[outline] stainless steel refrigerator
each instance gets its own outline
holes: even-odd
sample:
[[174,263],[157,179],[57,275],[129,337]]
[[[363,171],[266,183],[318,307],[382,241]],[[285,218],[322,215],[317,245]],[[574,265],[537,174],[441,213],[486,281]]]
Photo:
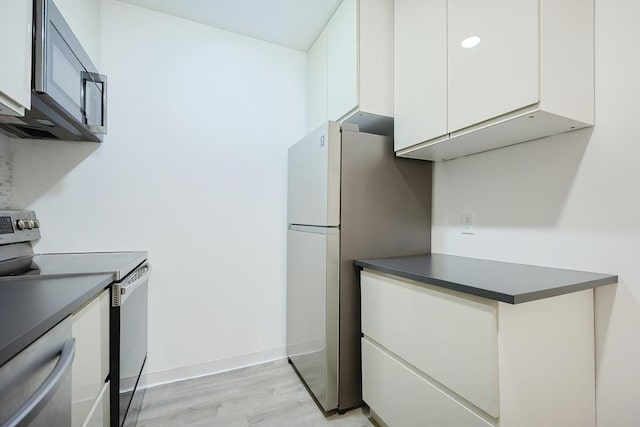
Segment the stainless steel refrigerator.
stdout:
[[431,204],[431,162],[394,157],[392,138],[359,132],[356,126],[328,122],[290,148],[288,154],[287,317],[287,355],[298,374],[323,410],[341,412],[361,405],[360,297],[358,272],[352,265],[353,259],[406,255],[430,252]]

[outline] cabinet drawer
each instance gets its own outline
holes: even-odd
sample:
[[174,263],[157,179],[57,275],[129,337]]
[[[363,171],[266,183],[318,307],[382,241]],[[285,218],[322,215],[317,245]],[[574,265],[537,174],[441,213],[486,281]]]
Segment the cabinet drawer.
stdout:
[[498,396],[497,349],[497,319],[495,303],[465,296],[436,287],[401,280],[363,270],[361,283],[362,307],[362,331],[366,337],[371,339],[417,368],[462,397],[494,417],[499,417]]
[[423,378],[403,365],[393,357],[386,353],[364,338],[362,342],[363,388],[363,399],[380,418],[390,427],[458,426],[471,427],[488,427],[494,425],[474,413]]
[[110,382],[106,382],[103,387],[92,408],[83,427],[110,427]]
[[103,390],[106,378],[109,374],[109,319],[110,303],[109,290],[105,290],[102,294],[72,316],[72,334],[76,341],[76,351],[72,371],[72,426],[80,426],[84,424],[96,399]]

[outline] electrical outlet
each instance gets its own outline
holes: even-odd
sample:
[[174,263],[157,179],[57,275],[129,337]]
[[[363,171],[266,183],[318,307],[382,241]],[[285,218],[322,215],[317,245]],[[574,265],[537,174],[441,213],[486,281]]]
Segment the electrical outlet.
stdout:
[[462,213],[461,216],[461,223],[462,229],[461,233],[464,234],[472,235],[474,234],[473,227],[474,220],[473,215],[472,213]]

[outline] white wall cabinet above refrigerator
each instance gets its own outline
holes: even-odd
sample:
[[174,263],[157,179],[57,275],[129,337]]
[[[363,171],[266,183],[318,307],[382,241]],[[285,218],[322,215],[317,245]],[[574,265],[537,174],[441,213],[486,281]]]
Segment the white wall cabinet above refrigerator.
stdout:
[[343,0],[329,22],[307,54],[307,131],[312,131],[327,120],[348,122],[358,124],[361,130],[372,133],[390,133],[393,123],[393,0],[364,1],[358,0]]
[[32,49],[32,2],[23,0],[3,0],[0,4],[0,55],[2,62],[0,68],[0,115],[24,116],[25,109],[31,108],[31,71]]
[[491,0],[436,0],[427,2],[404,0],[395,2],[395,150],[399,156],[429,160],[446,160],[594,125],[594,6],[592,0],[569,0],[565,1],[537,0],[501,1]]

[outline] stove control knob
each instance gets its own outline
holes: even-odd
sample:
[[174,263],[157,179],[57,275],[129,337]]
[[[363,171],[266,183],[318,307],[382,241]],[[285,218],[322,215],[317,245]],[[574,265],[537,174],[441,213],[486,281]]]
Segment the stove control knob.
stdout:
[[16,225],[16,226],[18,230],[22,230],[24,229],[26,224],[25,223],[23,220],[17,220]]
[[39,220],[35,219],[33,221],[33,228],[40,228]]
[[32,229],[34,228],[34,224],[33,220],[29,219],[25,221],[26,223],[26,228],[28,229]]

